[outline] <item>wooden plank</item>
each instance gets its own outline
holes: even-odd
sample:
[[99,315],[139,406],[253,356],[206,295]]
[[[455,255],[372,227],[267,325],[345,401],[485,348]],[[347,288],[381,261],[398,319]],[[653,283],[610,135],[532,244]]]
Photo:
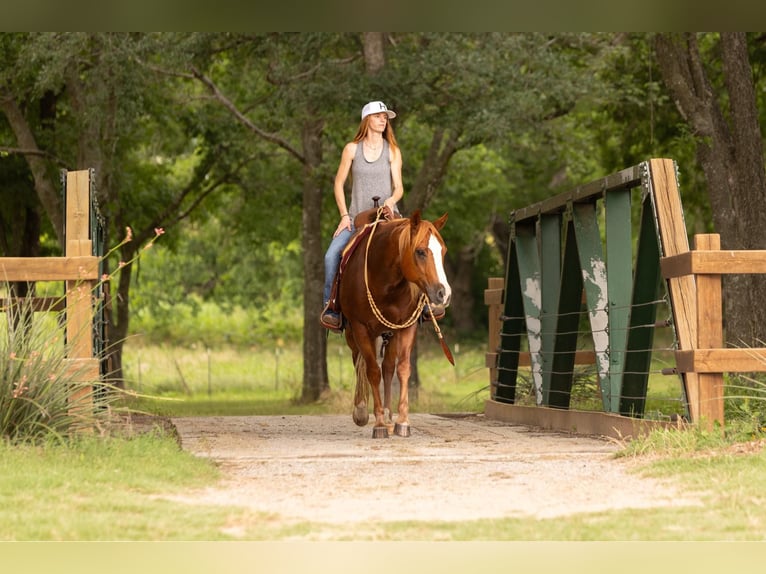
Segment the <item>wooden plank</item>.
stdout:
[[668,278],[695,274],[699,275],[710,274],[766,274],[766,250],[726,250],[720,251],[696,250],[687,253],[661,259],[661,266],[663,277]]
[[0,258],[0,281],[43,281],[68,280],[77,281],[98,279],[98,258],[88,255],[87,256],[69,257]]
[[[697,292],[697,303],[698,349],[719,348],[723,347],[722,290],[721,275],[695,275]],[[714,422],[719,422],[723,428],[724,421],[723,372],[719,372],[699,374],[699,418],[711,429]],[[720,236],[716,234],[702,234],[694,236],[695,250],[715,250],[720,249]]]
[[95,358],[86,359],[80,358],[78,359],[65,359],[66,365],[66,371],[64,376],[69,377],[73,377],[76,382],[97,382],[100,378],[100,369],[99,360]]
[[766,348],[717,348],[713,349],[681,350],[675,352],[676,368],[680,373],[725,373],[748,372],[766,372]]
[[[68,257],[79,257],[91,255],[89,236],[90,218],[90,195],[89,170],[67,172],[67,200],[66,253]],[[67,338],[71,346],[71,354],[73,358],[90,358],[93,354],[92,331],[92,285],[84,285],[79,282],[67,281]]]
[[[672,257],[690,251],[673,161],[669,159],[651,159],[649,162],[652,194],[660,241],[661,257]],[[696,289],[693,276],[686,276],[668,279],[667,284],[679,347],[682,351],[695,349],[697,342],[696,307]],[[691,401],[690,397],[698,397],[698,378],[695,372],[688,372],[683,376],[692,421],[698,421],[697,401]]]
[[488,289],[492,290],[497,289],[504,289],[505,280],[504,277],[488,277]]
[[664,421],[652,421],[628,417],[610,413],[559,409],[544,407],[535,407],[501,403],[489,400],[485,404],[484,414],[487,418],[504,422],[541,428],[547,430],[558,431],[584,435],[608,437],[620,440],[646,435],[654,429],[665,428],[679,428],[679,423]]
[[63,297],[31,297],[27,298],[0,298],[0,311],[10,305],[30,305],[33,311],[38,312],[61,311],[65,309],[65,301]]
[[77,171],[67,171],[66,176],[66,256],[90,255],[91,252],[83,253],[77,248],[70,250],[70,245],[81,240],[88,240],[90,236],[90,170],[81,170]]
[[668,257],[660,257],[660,266],[662,277],[666,279],[677,278],[692,275],[692,251]]
[[696,274],[761,274],[766,273],[766,250],[744,250],[738,251],[728,250],[724,251],[706,250],[694,250],[691,255],[691,273]]
[[[90,239],[90,207],[91,203],[90,192],[90,170],[66,172],[66,253],[67,257],[82,257],[93,255]],[[66,326],[67,340],[70,345],[70,359],[93,359],[93,307],[92,296],[96,281],[81,282],[67,281],[67,321]],[[94,279],[98,279],[98,258],[92,257],[96,262],[95,275]]]
[[66,248],[65,252],[71,256],[87,256],[92,255],[92,241],[89,239],[68,239],[66,243]]
[[[501,342],[503,299],[505,279],[502,277],[490,277],[488,280],[488,288],[485,292],[485,304],[489,305],[488,314],[488,352],[485,358],[485,366],[490,369],[490,383],[497,381],[497,365]],[[488,297],[489,293],[493,294]]]
[[484,301],[485,305],[501,305],[503,301],[504,288],[494,289],[490,288],[484,290]]

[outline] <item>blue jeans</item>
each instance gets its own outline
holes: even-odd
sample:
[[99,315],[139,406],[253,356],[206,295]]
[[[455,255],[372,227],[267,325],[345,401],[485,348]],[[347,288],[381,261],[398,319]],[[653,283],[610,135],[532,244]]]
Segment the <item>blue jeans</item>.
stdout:
[[345,229],[340,232],[338,236],[333,238],[326,252],[324,261],[325,269],[325,278],[323,298],[323,306],[325,306],[330,298],[333,282],[340,265],[340,261],[343,250],[349,241],[354,231],[353,226],[351,231]]

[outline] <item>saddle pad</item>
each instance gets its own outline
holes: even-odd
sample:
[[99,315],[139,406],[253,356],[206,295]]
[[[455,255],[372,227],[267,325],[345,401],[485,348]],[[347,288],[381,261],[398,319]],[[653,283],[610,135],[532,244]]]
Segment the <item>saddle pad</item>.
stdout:
[[342,252],[339,271],[339,275],[342,275],[349,258],[363,240],[371,233],[374,224],[367,224],[353,235]]

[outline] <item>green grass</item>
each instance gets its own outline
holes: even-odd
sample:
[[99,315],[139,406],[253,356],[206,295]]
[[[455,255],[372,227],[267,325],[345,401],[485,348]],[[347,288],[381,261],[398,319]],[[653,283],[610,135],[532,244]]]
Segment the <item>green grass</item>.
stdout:
[[[171,437],[153,434],[131,438],[84,437],[65,445],[21,446],[0,445],[0,540],[400,540],[423,541],[456,540],[577,540],[766,540],[766,454],[762,451],[741,455],[720,441],[717,451],[679,453],[678,444],[656,441],[653,456],[638,459],[641,473],[674,482],[699,499],[699,506],[601,512],[542,520],[522,518],[450,522],[399,522],[347,525],[312,523],[283,523],[268,515],[235,508],[202,506],[172,502],[159,495],[181,493],[216,482],[220,474],[211,463],[182,452]],[[466,486],[470,488],[486,488],[486,484]],[[605,484],[603,488],[621,488]]]
[[[127,402],[130,408],[167,416],[310,414],[334,414],[350,412],[354,381],[354,371],[344,339],[332,335],[328,341],[328,370],[331,392],[316,404],[300,404],[303,367],[301,348],[296,345],[253,346],[245,349],[227,348],[210,350],[194,346],[183,348],[126,344],[124,360],[128,391],[141,395]],[[438,343],[424,339],[421,345],[418,365],[422,384],[416,396],[411,395],[411,412],[481,412],[489,395],[489,376],[484,364],[485,349],[477,345],[453,346],[454,368],[445,358]]]
[[[506,540],[527,541],[550,540],[578,541],[593,540],[765,540],[766,532],[766,455],[761,448],[746,448],[758,443],[732,443],[752,436],[735,427],[728,437],[717,431],[656,431],[647,437],[627,443],[620,456],[636,458],[638,472],[674,483],[684,495],[698,498],[700,506],[612,511],[541,520],[522,518],[449,522],[399,522],[344,525],[313,523],[283,523],[272,516],[240,508],[194,505],[171,501],[162,495],[185,493],[215,483],[221,477],[213,464],[181,451],[173,438],[156,433],[133,438],[84,436],[64,444],[0,446],[0,540],[324,540],[457,541]],[[251,388],[217,389],[210,398],[203,384],[199,389],[190,385],[191,395],[176,389],[143,404],[175,414],[225,413],[248,414],[347,412],[350,396],[342,387],[320,405],[297,405],[290,401],[296,388],[286,384],[278,389],[254,377]],[[424,411],[471,410],[484,401],[480,391],[486,371],[473,372],[469,365],[480,357],[479,349],[459,354],[465,375],[455,374],[451,367],[440,377],[425,377],[419,404]],[[424,364],[446,360],[423,354]],[[477,483],[466,488],[487,488]],[[621,488],[606,483],[603,489]],[[444,367],[433,364],[433,373]]]
[[219,475],[213,464],[181,451],[173,439],[157,435],[144,435],[132,439],[81,437],[66,444],[32,446],[0,444],[0,540],[200,540],[226,538],[221,531],[231,514],[227,509],[197,507],[155,498],[157,494],[176,493],[215,482]]
[[[636,458],[638,471],[676,484],[681,492],[698,498],[701,506],[613,511],[542,520],[523,518],[458,522],[415,522],[350,525],[281,522],[271,516],[239,508],[192,505],[169,500],[162,495],[185,493],[215,483],[221,477],[213,464],[181,451],[173,438],[158,433],[131,438],[89,436],[61,444],[11,446],[0,442],[0,540],[406,540],[429,541],[452,540],[766,540],[766,456],[761,448],[742,455],[730,443],[762,436],[747,424],[723,437],[721,433],[659,431],[628,444],[620,455]],[[144,395],[127,402],[132,408],[172,416],[349,413],[353,371],[342,338],[329,337],[328,362],[332,392],[316,405],[298,404],[302,367],[300,350],[289,345],[254,346],[244,350],[167,347],[128,345],[124,356],[130,390]],[[421,388],[413,412],[481,412],[489,393],[483,346],[450,343],[458,365],[451,367],[436,343],[426,341],[420,349]],[[677,393],[675,378],[656,376],[649,383],[649,405]],[[488,488],[480,483],[466,488]],[[749,413],[764,401],[755,401]],[[603,489],[621,488],[606,483]]]

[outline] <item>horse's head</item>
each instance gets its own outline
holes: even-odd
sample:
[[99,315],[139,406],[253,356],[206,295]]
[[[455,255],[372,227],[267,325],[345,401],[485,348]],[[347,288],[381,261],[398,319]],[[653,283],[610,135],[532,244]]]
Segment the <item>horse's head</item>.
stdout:
[[402,270],[406,279],[420,288],[428,297],[433,305],[445,307],[449,305],[451,294],[451,289],[444,268],[444,260],[447,249],[439,231],[444,225],[448,217],[446,213],[436,220],[432,222],[422,219],[418,209],[409,219],[409,231],[407,244],[402,251]]

